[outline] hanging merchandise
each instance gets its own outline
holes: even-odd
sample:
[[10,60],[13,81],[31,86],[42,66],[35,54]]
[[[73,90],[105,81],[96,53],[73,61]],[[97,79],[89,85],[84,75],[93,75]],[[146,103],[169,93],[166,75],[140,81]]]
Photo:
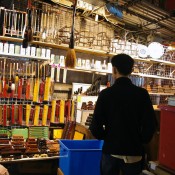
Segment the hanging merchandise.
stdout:
[[48,108],[49,108],[48,105],[44,105],[43,109],[42,120],[42,126],[46,126],[47,124]]
[[11,125],[14,125],[15,123],[15,107],[13,103],[11,106]]
[[0,97],[2,97],[3,86],[2,81],[2,69],[3,71],[2,61],[0,61]]
[[[28,47],[28,43],[32,41],[33,39],[32,23],[32,13],[31,4],[31,0],[28,0],[27,13],[27,17],[25,23],[24,31],[25,31],[24,35],[23,44],[23,48],[27,48]],[[27,22],[27,26],[26,24]]]
[[5,76],[6,72],[6,68],[5,70],[6,66],[6,59],[4,59],[3,64],[3,82],[2,80],[3,88],[3,95],[2,95],[5,99],[6,97],[7,92],[6,89],[6,77]]
[[39,63],[36,63],[36,67],[35,72],[36,70],[36,75],[34,87],[33,101],[33,102],[37,102],[35,103],[40,102],[37,100],[39,100],[38,96],[39,98]]
[[7,104],[3,105],[3,126],[7,126],[7,105],[5,105]]
[[11,77],[12,67],[12,63],[9,63],[10,67],[9,65],[10,69],[9,68],[10,71],[10,75],[8,81],[8,90],[7,88],[8,97],[10,97],[11,91],[12,93],[11,86],[12,82],[11,81]]
[[26,126],[29,126],[29,122],[31,109],[31,105],[27,104],[26,107]]
[[51,67],[52,66],[48,65],[46,67],[46,79],[45,83],[44,96],[44,101],[49,101],[50,94],[51,80]]
[[15,85],[15,87],[14,96],[17,97],[18,91],[19,75],[18,74],[18,62],[16,62],[15,67],[16,68],[15,72],[16,76],[15,74],[15,81],[14,79]]
[[18,124],[21,125],[23,124],[23,105],[21,103],[18,108]]
[[[23,74],[22,76],[18,76],[19,80],[18,78],[18,84],[17,93],[17,97],[18,99],[22,99],[22,93],[23,79]],[[19,73],[21,73],[22,67],[22,63],[20,63],[19,66],[19,71],[18,69]]]
[[39,92],[39,102],[43,102],[44,95],[45,81],[45,66],[46,65],[42,66],[40,75],[40,79]]
[[77,0],[75,0],[75,2],[73,6],[73,19],[71,31],[70,41],[69,45],[69,49],[68,49],[65,61],[65,66],[69,68],[74,68],[76,64],[76,54],[74,48],[74,43],[75,45],[74,40],[74,30],[75,20],[76,8],[77,4]]
[[3,107],[4,106],[0,105],[0,125],[3,125]]
[[52,100],[51,105],[52,105],[52,109],[51,114],[50,122],[53,123],[55,122],[55,118],[56,104],[56,100]]
[[60,104],[59,117],[59,121],[60,123],[64,123],[64,119],[65,107],[65,101],[64,100],[60,100]]
[[37,105],[35,107],[34,122],[33,124],[35,125],[33,126],[39,126],[39,117],[40,107],[41,106]]
[[15,63],[13,63],[12,75],[11,82],[11,92],[12,90],[11,94],[11,98],[14,98],[15,86],[15,77],[14,72],[15,74]]
[[30,87],[30,100],[34,99],[33,98],[34,92],[34,76],[32,75],[34,70],[34,62],[31,62],[30,66],[29,67],[30,81],[29,79]]
[[71,109],[71,121],[75,121],[75,102],[73,100],[71,106],[72,106]]
[[[25,89],[26,93],[26,97],[25,97],[28,101],[30,98],[30,68],[29,64],[27,64],[26,65],[26,91]],[[27,65],[29,66],[29,76],[27,76]]]

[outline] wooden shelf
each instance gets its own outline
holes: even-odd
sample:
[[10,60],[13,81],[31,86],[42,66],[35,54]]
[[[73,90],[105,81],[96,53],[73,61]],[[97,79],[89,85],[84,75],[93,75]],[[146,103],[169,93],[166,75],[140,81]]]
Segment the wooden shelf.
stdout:
[[[87,48],[77,47],[76,45],[75,50],[75,51],[79,52],[92,54],[96,55],[105,56],[112,56],[112,54],[110,54],[107,52],[99,50],[91,49],[92,48]],[[67,44],[63,44],[59,45],[60,44],[49,43],[38,41],[33,41],[29,44],[39,45],[45,47],[54,48],[66,50],[68,49],[68,45]],[[18,42],[22,43],[23,39],[19,38],[8,37],[4,36],[0,36],[0,40],[7,41]]]
[[[100,50],[95,50],[97,49],[78,47],[76,45],[75,50],[75,51],[85,53],[102,56],[113,56],[117,53],[112,53]],[[31,44],[39,45],[45,47],[61,49],[66,50],[68,49],[68,45],[66,44],[62,44],[60,45],[52,43],[48,43],[39,41],[32,41]],[[150,59],[152,58],[146,59],[138,58],[133,56],[134,60],[138,61],[156,63],[160,63],[171,66],[175,66],[175,63],[168,61],[161,60],[157,59]],[[109,74],[113,73],[106,70],[89,69],[85,69],[76,67],[77,68],[72,69],[68,68],[68,70],[79,71],[88,72],[92,73],[93,72],[103,74]],[[164,77],[155,75],[151,75],[139,73],[132,73],[132,75],[136,75],[137,76],[151,78],[162,79],[171,80],[175,80],[175,78],[171,77]],[[16,42],[21,42],[21,44],[23,40],[20,38],[7,37],[5,36],[0,36],[0,40]],[[50,60],[46,58],[35,57],[16,55],[16,57],[35,59],[46,60]],[[13,56],[14,58],[14,55],[5,54],[4,56]]]
[[[73,68],[69,68],[61,67],[61,69],[65,69],[73,71],[87,72],[91,73],[95,72],[93,73],[106,74],[111,74],[113,73],[107,70],[90,69],[85,69],[77,67]],[[171,77],[173,78],[169,77],[165,77],[154,75],[145,74],[141,73],[133,73],[130,75],[133,75],[141,77],[149,78],[162,79],[171,80],[175,80],[175,78]]]
[[157,63],[161,63],[165,65],[174,66],[175,66],[175,63],[174,62],[166,61],[158,59],[148,59],[151,61]]
[[18,54],[14,54],[4,53],[0,53],[1,58],[2,57],[15,58],[19,58],[23,59],[21,58],[30,59],[41,60],[45,61],[49,61],[51,59],[49,58],[45,58],[33,56],[24,55]]
[[157,93],[149,92],[150,95],[165,96],[174,96],[174,93]]
[[61,69],[65,69],[73,71],[82,72],[96,73],[100,74],[104,74],[104,75],[108,74],[112,74],[112,72],[107,71],[109,70],[104,70],[92,69],[88,69],[77,67],[73,68],[69,68],[61,67]]
[[169,77],[165,77],[154,75],[145,74],[141,73],[132,73],[132,75],[143,77],[151,78],[160,79],[173,80],[175,80],[175,78],[171,77],[173,78]]

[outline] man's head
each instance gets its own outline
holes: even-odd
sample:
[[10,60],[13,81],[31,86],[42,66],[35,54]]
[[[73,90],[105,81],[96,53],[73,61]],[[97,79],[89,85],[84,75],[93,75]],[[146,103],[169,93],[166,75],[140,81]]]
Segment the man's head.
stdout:
[[128,76],[130,73],[131,75],[131,73],[133,69],[134,61],[129,55],[125,54],[119,54],[114,56],[113,56],[111,60],[111,61],[113,68],[113,74],[115,78],[117,78],[123,76]]

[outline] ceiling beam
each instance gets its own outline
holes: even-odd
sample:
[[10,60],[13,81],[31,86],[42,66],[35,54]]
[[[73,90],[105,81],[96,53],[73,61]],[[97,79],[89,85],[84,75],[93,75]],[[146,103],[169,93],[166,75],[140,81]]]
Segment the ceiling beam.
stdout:
[[135,14],[137,13],[133,11],[129,9],[128,8],[127,12],[132,15],[138,16],[139,18],[144,19],[144,20],[150,22],[148,23],[156,24],[160,27],[168,30],[169,31],[173,32],[174,34],[175,32],[173,29],[171,29],[164,24],[163,24],[156,20],[150,19],[150,18],[145,16],[141,14],[137,14],[139,13]]
[[127,9],[130,7],[131,7],[137,4],[138,3],[139,3],[143,0],[131,0],[127,2],[125,2],[127,3],[123,5],[122,8],[126,10]]

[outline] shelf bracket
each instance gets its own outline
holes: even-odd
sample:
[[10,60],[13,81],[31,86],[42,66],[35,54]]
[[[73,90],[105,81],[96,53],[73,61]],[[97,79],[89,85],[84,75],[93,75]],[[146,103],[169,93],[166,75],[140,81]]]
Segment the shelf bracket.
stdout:
[[175,69],[171,72],[170,73],[170,77],[173,77],[173,75],[175,71]]
[[145,71],[145,73],[149,71],[149,70],[153,65],[152,63]]

